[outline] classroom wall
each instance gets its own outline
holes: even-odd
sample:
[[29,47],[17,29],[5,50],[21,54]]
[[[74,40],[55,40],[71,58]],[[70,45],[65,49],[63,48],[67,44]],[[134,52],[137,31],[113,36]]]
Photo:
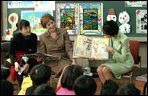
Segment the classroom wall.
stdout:
[[[136,40],[140,40],[140,54],[142,62],[142,66],[145,67],[147,67],[147,34],[141,33],[137,34],[136,31],[136,14],[135,16],[136,9],[147,9],[147,7],[125,7],[125,2],[123,1],[56,1],[56,3],[103,3],[103,21],[106,21],[106,16],[107,18],[109,8],[114,8],[115,10],[115,11],[117,18],[117,22],[120,26],[119,20],[118,22],[118,17],[119,13],[123,11],[127,11],[128,12],[130,16],[130,20],[128,24],[130,24],[131,28],[131,33],[127,34],[127,35],[131,40],[135,39]],[[2,23],[3,32],[1,32],[1,36],[5,30],[10,26],[7,21],[7,18],[4,18],[9,16],[9,14],[14,12],[18,13],[18,15],[20,14],[21,10],[33,10],[31,9],[15,9],[17,10],[11,9],[7,10],[7,6],[6,2],[8,1],[2,1],[2,6],[3,12],[2,10],[2,15],[3,25]],[[86,65],[86,67],[88,63],[89,63],[87,59],[77,59],[78,63],[83,64],[81,65]],[[75,36],[70,36],[71,40],[73,41],[75,38]],[[54,19],[56,16],[55,11],[54,13]],[[99,62],[93,62],[95,65]],[[39,43],[38,45],[38,50],[39,48]]]
[[[119,24],[117,25],[121,25],[119,21],[118,22],[118,17],[120,12],[127,11],[130,16],[130,21],[127,23],[131,26],[131,30],[130,33],[125,34],[130,37],[146,37],[148,36],[144,33],[136,33],[136,10],[139,9],[147,9],[147,7],[125,7],[125,1],[54,1],[57,3],[103,3],[103,21],[106,21],[106,18],[108,14],[108,12],[110,8],[114,8],[116,16],[117,16],[117,21],[115,21]],[[7,11],[6,10],[7,15],[6,17],[10,16],[8,15],[12,13],[13,13],[13,12],[18,14],[19,18],[21,18],[21,11],[32,10],[34,10],[34,8],[15,8],[15,11],[14,9],[6,9]],[[53,11],[54,18],[56,21],[56,15],[55,11]],[[10,25],[7,21],[7,28],[10,28]],[[5,6],[7,8],[6,3]],[[6,0],[5,2],[7,2]]]

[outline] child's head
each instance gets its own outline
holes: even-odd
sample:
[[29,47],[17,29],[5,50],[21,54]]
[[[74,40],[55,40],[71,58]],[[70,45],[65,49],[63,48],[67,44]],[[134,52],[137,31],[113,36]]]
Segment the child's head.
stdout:
[[2,67],[1,65],[1,80],[5,80],[9,77],[10,73],[10,69],[6,67]]
[[31,33],[31,29],[29,21],[28,21],[24,19],[23,19],[19,21],[18,24],[18,28],[21,33],[25,36],[29,36]]
[[38,64],[37,60],[34,58],[28,58],[30,59],[26,62],[31,66],[29,66],[28,73],[30,73],[30,71],[34,66]]
[[80,76],[75,80],[74,85],[74,90],[77,96],[78,95],[94,95],[96,91],[97,85],[95,81],[92,77],[84,75],[83,75],[81,76]]
[[118,87],[117,83],[111,80],[106,80],[104,84],[101,89],[100,95],[114,95],[118,89]]
[[124,85],[120,86],[116,93],[116,95],[140,95],[140,90],[136,88],[134,84],[129,83],[125,83],[127,84],[122,84]]
[[13,89],[14,91],[13,84],[6,80],[1,80],[1,96],[6,95],[13,95]]
[[56,94],[53,88],[48,85],[48,84],[45,83],[40,85],[34,90],[32,95],[56,95]]
[[43,84],[43,83],[47,83],[50,78],[51,74],[51,69],[48,65],[44,64],[38,64],[40,65],[36,65],[31,69],[30,74],[30,76],[33,82],[33,86],[37,86]]
[[61,79],[61,84],[63,88],[66,88],[70,90],[73,90],[74,81],[80,76],[83,75],[83,70],[81,66],[77,65],[71,65],[67,67],[65,68],[67,69],[65,69]]

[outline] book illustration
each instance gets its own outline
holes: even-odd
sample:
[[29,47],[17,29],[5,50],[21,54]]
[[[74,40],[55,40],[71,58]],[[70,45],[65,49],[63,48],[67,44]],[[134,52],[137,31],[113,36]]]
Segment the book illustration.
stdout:
[[105,51],[106,47],[109,43],[109,39],[107,38],[94,38],[92,42],[92,57],[100,60],[103,59],[108,59],[109,55],[107,51]]
[[[78,36],[76,42],[76,51],[75,49],[76,53],[77,56],[85,57],[89,58],[91,54],[91,45],[92,41],[91,38],[87,37],[89,38],[87,38],[83,36]],[[80,38],[79,39],[79,37],[80,37]],[[82,42],[79,42],[80,41]]]
[[108,51],[107,53],[105,50],[106,46],[109,45],[109,40],[108,38],[100,37],[90,37],[86,36],[78,35],[75,42],[74,51],[74,57],[78,57],[79,58],[83,57],[86,58],[92,58],[90,57],[97,59],[97,60],[101,60],[108,59],[109,57]]
[[136,80],[147,82],[147,74],[142,74],[144,75],[138,76],[137,75]]

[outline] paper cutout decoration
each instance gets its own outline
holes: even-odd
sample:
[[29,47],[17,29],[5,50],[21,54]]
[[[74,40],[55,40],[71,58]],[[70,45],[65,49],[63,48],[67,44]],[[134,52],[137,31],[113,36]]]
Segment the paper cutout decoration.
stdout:
[[125,33],[130,33],[130,25],[128,23],[130,19],[129,14],[125,11],[124,11],[120,13],[119,16],[118,21],[119,19],[119,21],[122,25],[119,26],[119,31]]
[[18,19],[18,14],[14,13],[11,13],[8,18],[8,22],[11,24],[11,28],[12,32],[16,30],[17,29],[16,25],[18,21],[19,17]]
[[136,10],[136,33],[147,33],[147,10],[143,10],[140,9]]
[[8,22],[11,24],[11,28],[8,28],[6,31],[6,35],[5,39],[9,39],[8,40],[13,37],[13,32],[17,29],[16,25],[18,21],[19,17],[18,18],[18,14],[14,13],[11,13],[8,17]]
[[114,8],[110,8],[108,13],[107,20],[108,21],[112,20],[115,21],[117,20],[117,17],[116,17]]

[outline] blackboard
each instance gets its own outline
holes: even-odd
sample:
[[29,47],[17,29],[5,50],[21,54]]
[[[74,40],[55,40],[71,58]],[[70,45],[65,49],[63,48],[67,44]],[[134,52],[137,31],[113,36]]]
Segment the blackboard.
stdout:
[[[132,37],[146,37],[148,36],[144,33],[136,33],[136,10],[138,9],[142,9],[147,10],[147,7],[125,7],[125,1],[56,1],[56,3],[103,3],[103,21],[106,21],[106,18],[108,14],[108,10],[111,8],[114,8],[115,9],[115,13],[117,17],[117,21],[115,21],[119,24],[117,25],[121,25],[118,20],[119,13],[123,11],[127,11],[130,16],[130,21],[127,23],[130,24],[131,28],[131,29],[130,33],[126,34],[127,36]],[[13,13],[17,13],[19,16],[20,18],[21,16],[21,11],[30,10],[34,10],[34,8],[17,8],[15,9],[8,9],[8,14],[7,16],[9,16],[9,14]],[[53,14],[55,19],[56,19],[55,12],[54,10]],[[8,24],[9,29],[10,28],[10,24]]]

